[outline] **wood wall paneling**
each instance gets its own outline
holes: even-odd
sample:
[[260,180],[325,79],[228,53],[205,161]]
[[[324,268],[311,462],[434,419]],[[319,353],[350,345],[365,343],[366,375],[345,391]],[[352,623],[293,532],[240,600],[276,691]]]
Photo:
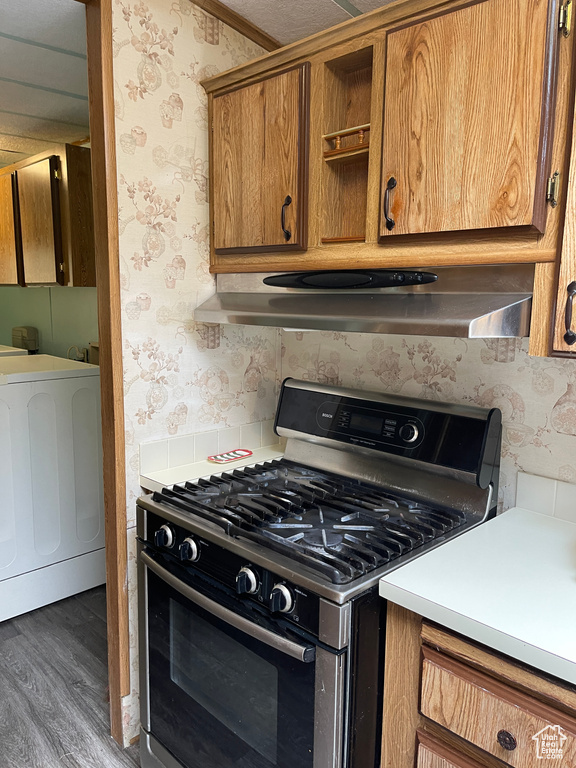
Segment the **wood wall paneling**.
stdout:
[[13,199],[12,189],[13,185],[12,175],[0,176],[0,285],[18,285],[18,279],[16,243],[16,234],[14,222]]

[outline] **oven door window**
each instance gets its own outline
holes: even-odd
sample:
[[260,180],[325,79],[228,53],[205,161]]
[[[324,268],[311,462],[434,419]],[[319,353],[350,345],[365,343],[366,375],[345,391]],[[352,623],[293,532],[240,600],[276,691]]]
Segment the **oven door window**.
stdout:
[[[315,688],[315,662],[300,661],[234,627],[183,596],[148,570],[148,612],[151,733],[187,768],[312,768]],[[210,595],[210,599],[221,603],[225,596]],[[271,628],[274,623],[263,618]]]

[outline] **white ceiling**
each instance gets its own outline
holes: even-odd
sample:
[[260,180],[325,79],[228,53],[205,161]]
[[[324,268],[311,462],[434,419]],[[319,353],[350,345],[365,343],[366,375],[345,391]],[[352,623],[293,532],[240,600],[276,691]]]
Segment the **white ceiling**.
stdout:
[[85,7],[74,0],[0,0],[0,166],[4,166],[38,153],[56,142],[76,141],[87,137],[89,133],[85,31]]
[[[85,10],[83,4],[74,0],[0,0],[0,167],[13,163],[47,149],[52,143],[82,140],[89,134],[85,32]],[[278,0],[223,0],[224,4],[285,45],[386,4],[390,0],[295,0],[279,5]]]
[[387,4],[393,0],[290,0],[281,4],[276,0],[221,0],[223,4],[235,11],[284,45],[293,42]]

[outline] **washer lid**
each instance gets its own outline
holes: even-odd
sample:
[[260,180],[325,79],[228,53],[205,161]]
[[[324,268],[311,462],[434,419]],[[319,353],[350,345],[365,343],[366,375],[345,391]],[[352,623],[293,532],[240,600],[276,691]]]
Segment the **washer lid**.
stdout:
[[23,356],[10,356],[0,357],[0,385],[21,382],[39,381],[63,378],[72,378],[82,376],[99,376],[99,367],[84,363],[48,355],[25,355]]

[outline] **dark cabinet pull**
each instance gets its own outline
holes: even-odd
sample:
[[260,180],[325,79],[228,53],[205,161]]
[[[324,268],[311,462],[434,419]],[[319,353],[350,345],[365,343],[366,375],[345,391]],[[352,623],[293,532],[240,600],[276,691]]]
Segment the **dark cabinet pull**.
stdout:
[[565,343],[572,346],[576,341],[576,333],[571,329],[572,323],[572,316],[573,300],[576,293],[576,281],[572,281],[567,288],[568,296],[566,301],[565,318],[565,325],[566,331],[564,338]]
[[512,734],[505,730],[500,730],[497,735],[497,740],[501,747],[508,751],[513,751],[517,746],[517,742],[515,738]]
[[292,199],[290,195],[287,195],[282,206],[281,211],[281,227],[286,241],[290,241],[292,234],[285,226],[285,212],[287,207],[292,203]]
[[395,226],[396,222],[389,216],[390,210],[390,193],[397,185],[396,178],[392,177],[388,180],[384,197],[384,215],[386,222],[386,227],[390,232]]

